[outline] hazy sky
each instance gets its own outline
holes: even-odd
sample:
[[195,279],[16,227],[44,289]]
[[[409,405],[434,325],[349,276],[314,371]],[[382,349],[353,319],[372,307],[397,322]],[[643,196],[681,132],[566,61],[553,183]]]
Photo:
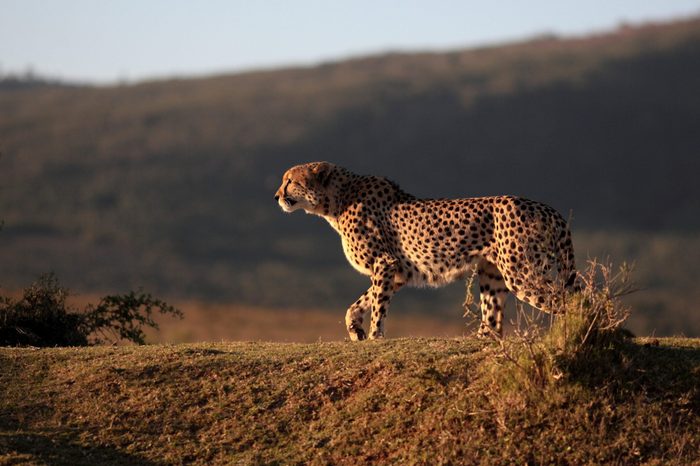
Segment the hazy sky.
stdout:
[[663,20],[700,13],[700,0],[542,0],[420,1],[356,0],[351,1],[315,0],[214,0],[210,1],[144,0],[0,0],[0,73],[21,72],[31,68],[41,74],[73,80],[108,82],[124,79],[133,80],[174,75],[184,76],[296,64],[311,64],[321,61],[391,50],[446,49],[502,42],[550,32],[569,35],[610,29],[622,22],[636,23],[651,20]]

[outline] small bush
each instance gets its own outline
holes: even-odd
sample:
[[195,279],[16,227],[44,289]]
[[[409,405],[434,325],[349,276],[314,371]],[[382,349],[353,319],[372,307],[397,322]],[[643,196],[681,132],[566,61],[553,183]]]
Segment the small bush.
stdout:
[[594,260],[590,262],[587,270],[580,274],[581,290],[573,293],[562,289],[550,290],[554,293],[560,293],[560,308],[544,331],[519,305],[517,326],[512,337],[500,340],[500,357],[492,368],[502,389],[527,387],[541,390],[565,376],[583,368],[595,370],[591,365],[593,361],[600,361],[600,352],[613,351],[621,345],[629,334],[622,326],[629,315],[629,311],[618,298],[632,291],[629,268],[624,264],[616,275],[611,265],[602,264]]
[[70,308],[67,303],[68,290],[60,286],[56,277],[52,274],[46,274],[24,291],[22,298],[16,301],[8,297],[0,297],[0,346],[36,346],[41,347],[64,346],[84,346],[124,340],[143,345],[145,337],[143,330],[145,326],[159,328],[153,318],[154,311],[182,318],[182,312],[161,300],[141,291],[121,295],[105,296],[97,306],[89,305],[82,311]]
[[139,344],[144,344],[145,335],[143,331],[144,326],[159,328],[153,317],[154,309],[162,314],[169,314],[182,318],[182,312],[161,300],[144,293],[132,291],[124,295],[114,295],[103,297],[97,306],[89,305],[83,315],[84,334],[100,335],[102,337],[93,337],[93,344],[103,343],[107,341],[113,341],[117,339],[127,340]]
[[613,273],[613,267],[593,260],[584,273],[579,276],[583,286],[580,291],[572,295],[565,301],[562,318],[554,320],[546,337],[548,344],[558,352],[570,357],[583,355],[594,350],[616,344],[629,334],[622,326],[629,316],[629,309],[621,303],[620,298],[634,290],[630,280],[631,269],[625,264],[620,267],[617,273]]
[[0,345],[7,346],[83,346],[88,344],[87,335],[82,331],[83,315],[69,310],[66,301],[69,292],[60,286],[54,275],[44,275],[36,282],[24,290],[22,298],[18,302],[4,296],[0,305]]

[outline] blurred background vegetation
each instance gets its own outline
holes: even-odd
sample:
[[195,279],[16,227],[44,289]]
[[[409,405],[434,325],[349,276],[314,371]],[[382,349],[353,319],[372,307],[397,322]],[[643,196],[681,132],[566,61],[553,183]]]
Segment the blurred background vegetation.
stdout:
[[[639,291],[626,299],[635,308],[628,326],[637,334],[700,336],[700,87],[700,19],[624,28],[610,33],[570,40],[547,36],[516,44],[443,53],[388,54],[300,68],[104,87],[68,84],[29,76],[0,79],[0,218],[0,286],[18,290],[46,272],[54,271],[64,285],[86,294],[143,287],[167,299],[204,303],[193,308],[224,318],[207,303],[226,303],[250,309],[313,309],[317,316],[332,312],[336,338],[343,338],[343,310],[367,287],[367,281],[346,265],[337,235],[321,219],[281,213],[272,196],[286,167],[307,161],[328,160],[360,173],[386,175],[412,194],[427,197],[515,194],[549,203],[572,220],[578,265],[595,256],[634,263]],[[414,316],[424,329],[427,316],[460,323],[463,283],[440,290],[406,290],[397,296],[391,312]]]

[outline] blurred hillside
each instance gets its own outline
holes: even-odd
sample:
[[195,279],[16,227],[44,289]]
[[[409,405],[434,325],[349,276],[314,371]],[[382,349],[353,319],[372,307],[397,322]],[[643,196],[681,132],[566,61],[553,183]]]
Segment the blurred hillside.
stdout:
[[[615,261],[635,260],[641,292],[629,297],[637,312],[631,327],[643,333],[700,335],[700,289],[700,184],[696,181],[700,168],[700,19],[624,29],[604,35],[573,39],[544,37],[517,44],[445,53],[390,54],[304,68],[110,87],[0,84],[0,217],[5,223],[0,235],[0,284],[7,289],[25,285],[42,273],[53,269],[67,286],[85,291],[121,290],[141,286],[165,296],[286,308],[332,308],[340,314],[367,285],[345,262],[337,237],[319,218],[283,215],[271,198],[283,172],[289,165],[312,160],[329,160],[358,172],[387,175],[409,192],[425,197],[517,194],[549,203],[572,217],[579,265],[590,255],[610,255]],[[393,310],[460,314],[462,284],[441,292],[415,291],[398,294]]]

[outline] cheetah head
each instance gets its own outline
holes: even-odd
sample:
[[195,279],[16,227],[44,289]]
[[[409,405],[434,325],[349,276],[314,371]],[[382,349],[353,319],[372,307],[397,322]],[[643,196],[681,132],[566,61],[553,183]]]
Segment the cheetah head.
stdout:
[[281,185],[275,194],[275,199],[283,210],[287,213],[302,209],[308,213],[321,213],[323,202],[331,175],[336,166],[327,162],[314,162],[295,166],[285,172]]

